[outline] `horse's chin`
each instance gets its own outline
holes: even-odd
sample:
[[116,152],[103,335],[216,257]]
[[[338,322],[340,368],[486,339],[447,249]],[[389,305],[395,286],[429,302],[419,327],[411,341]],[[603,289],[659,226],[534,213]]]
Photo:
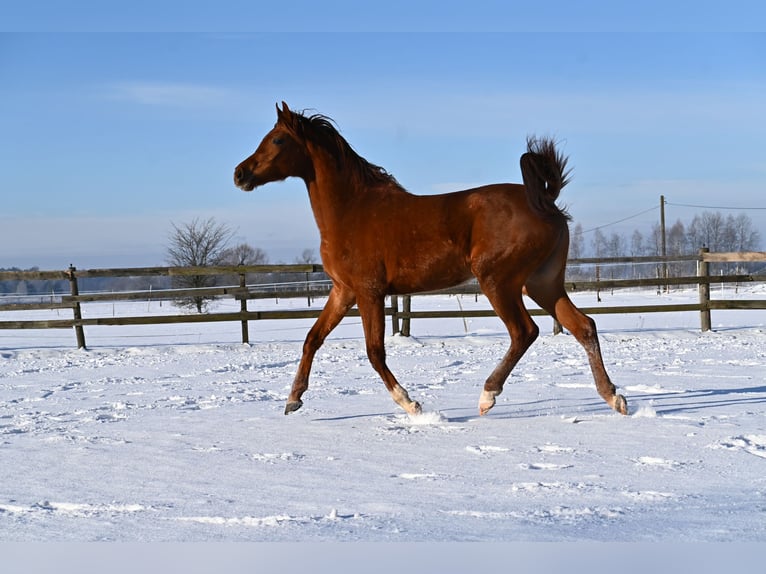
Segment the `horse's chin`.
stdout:
[[259,185],[263,183],[257,175],[248,169],[243,169],[238,166],[234,172],[233,182],[235,186],[244,191],[249,192],[255,189]]
[[246,192],[250,192],[260,185],[255,179],[256,178],[252,178],[246,181],[235,182],[235,186],[241,190]]

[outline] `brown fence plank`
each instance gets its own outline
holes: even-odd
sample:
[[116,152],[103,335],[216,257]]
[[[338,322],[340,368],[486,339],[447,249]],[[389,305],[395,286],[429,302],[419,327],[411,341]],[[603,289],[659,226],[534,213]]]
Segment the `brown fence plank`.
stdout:
[[703,260],[711,263],[734,262],[747,262],[762,261],[766,262],[766,252],[720,252],[716,253],[705,253],[703,256]]
[[73,304],[69,302],[50,302],[48,303],[13,303],[4,305],[0,305],[0,312],[24,311],[33,310],[49,310],[72,309]]
[[[78,322],[68,321],[68,326],[80,325],[85,326],[114,326],[164,324],[199,323],[263,320],[302,319],[317,318],[321,312],[320,308],[309,310],[269,311],[257,311],[199,314],[161,315],[84,318]],[[359,317],[358,309],[351,309],[345,317]],[[392,310],[386,309],[386,315],[390,315]]]
[[0,321],[0,330],[25,329],[47,329],[70,328],[75,327],[73,319],[67,319],[63,320],[35,320],[13,321]]
[[568,259],[567,265],[611,265],[631,263],[645,263],[649,264],[654,263],[687,261],[695,261],[699,259],[699,256],[695,254],[691,255],[651,256],[618,257],[602,258],[576,258]]
[[727,310],[762,309],[766,309],[766,300],[710,300],[709,305],[710,309],[719,310]]
[[[700,304],[669,304],[667,305],[625,306],[591,307],[580,307],[579,309],[584,313],[592,315],[599,314],[613,314],[659,312],[700,311]],[[497,316],[492,309],[485,310],[463,310],[414,311],[406,312],[399,310],[399,318],[468,318],[491,317]],[[528,310],[531,316],[546,316],[547,312],[541,309],[534,308]]]
[[67,271],[64,270],[60,271],[0,271],[0,281],[19,281],[28,280],[32,281],[41,280],[68,280],[69,276]]
[[670,277],[666,279],[658,278],[624,279],[589,281],[566,281],[565,286],[568,291],[581,291],[600,290],[637,287],[675,286],[686,285],[762,282],[766,280],[766,275],[759,275],[743,274],[739,275],[711,276],[707,277],[692,276]]
[[159,267],[137,268],[126,268],[83,270],[78,270],[78,278],[127,277],[154,276],[179,276],[202,275],[237,275],[243,273],[249,274],[266,273],[311,273],[323,271],[323,266],[314,264],[296,264],[292,265],[262,265],[187,267]]

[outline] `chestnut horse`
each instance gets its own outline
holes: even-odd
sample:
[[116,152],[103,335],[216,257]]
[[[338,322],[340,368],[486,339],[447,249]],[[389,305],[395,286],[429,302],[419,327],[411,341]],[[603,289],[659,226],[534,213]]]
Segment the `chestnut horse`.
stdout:
[[245,192],[267,183],[291,177],[304,179],[321,238],[321,256],[324,267],[333,284],[327,303],[305,339],[302,357],[286,404],[285,415],[302,407],[314,354],[355,303],[362,318],[368,359],[384,382],[394,401],[410,414],[421,413],[421,404],[412,400],[387,367],[384,343],[384,297],[389,294],[404,294],[445,288],[475,278],[510,334],[511,346],[485,383],[478,403],[481,416],[491,410],[513,368],[540,332],[523,304],[522,290],[570,331],[586,350],[598,393],[614,410],[627,415],[627,400],[617,393],[604,367],[594,321],[574,306],[564,289],[564,276],[569,244],[568,215],[554,203],[567,182],[566,159],[556,150],[553,140],[528,138],[528,151],[520,157],[523,185],[503,183],[440,195],[418,196],[408,193],[389,173],[359,156],[325,116],[294,112],[283,102],[274,128],[265,136],[254,153],[235,168],[234,183]]

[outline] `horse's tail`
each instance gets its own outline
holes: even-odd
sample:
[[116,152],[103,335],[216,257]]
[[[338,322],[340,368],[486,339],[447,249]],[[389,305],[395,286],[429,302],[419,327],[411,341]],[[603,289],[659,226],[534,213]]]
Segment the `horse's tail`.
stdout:
[[523,181],[526,191],[528,201],[533,210],[543,219],[560,218],[571,219],[570,215],[556,204],[560,192],[568,183],[571,170],[566,169],[568,158],[557,151],[553,140],[548,138],[538,138],[530,136],[527,140],[527,152],[521,156],[520,163]]

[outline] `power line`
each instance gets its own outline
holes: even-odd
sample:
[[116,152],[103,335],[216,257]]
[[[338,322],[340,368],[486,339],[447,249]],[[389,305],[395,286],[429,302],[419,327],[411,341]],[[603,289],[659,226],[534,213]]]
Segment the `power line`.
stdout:
[[581,231],[580,234],[584,234],[614,225],[621,223],[640,216],[655,210],[659,209],[659,207],[655,206],[619,220]]
[[735,210],[766,210],[766,207],[742,207],[720,206],[712,206],[689,204],[685,204],[669,202],[666,201],[667,206],[668,205],[680,207],[686,207],[706,209],[712,209]]
[[[749,210],[766,210],[766,207],[744,207],[722,206],[715,206],[691,204],[687,204],[671,202],[666,200],[665,204],[670,206],[703,209],[736,210],[740,211]],[[615,225],[659,209],[655,206],[624,218],[608,223],[581,231],[579,234],[584,234]]]

